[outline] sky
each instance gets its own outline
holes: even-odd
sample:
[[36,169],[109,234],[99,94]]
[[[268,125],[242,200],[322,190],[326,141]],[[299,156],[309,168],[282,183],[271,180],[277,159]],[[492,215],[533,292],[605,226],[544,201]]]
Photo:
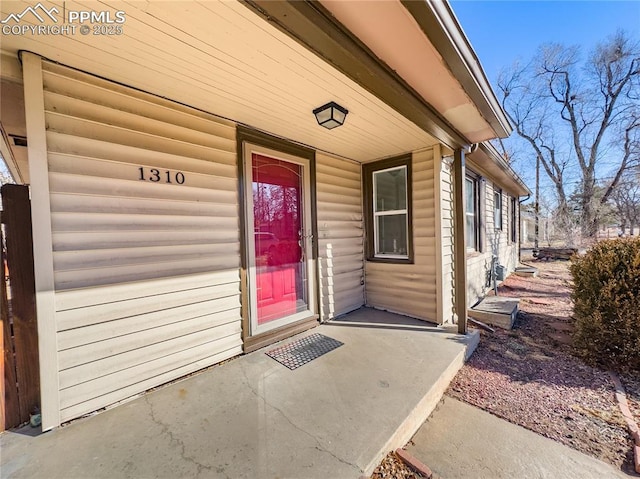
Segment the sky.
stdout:
[[605,0],[595,1],[576,0],[568,1],[540,0],[535,1],[529,0],[451,0],[451,5],[474,49],[490,81],[494,84],[500,69],[511,64],[518,58],[527,60],[535,53],[538,46],[546,42],[556,42],[568,45],[580,45],[587,51],[620,28],[640,37],[640,0],[614,1]]
[[[495,84],[501,70],[519,59],[527,62],[535,54],[538,47],[543,43],[554,42],[569,45],[580,45],[585,55],[599,42],[604,40],[619,29],[623,29],[640,41],[640,0],[614,1],[605,0],[595,1],[576,0],[568,1],[542,0],[450,0],[452,8],[478,56],[488,78],[496,90]],[[533,191],[535,173],[526,160],[513,166]],[[552,194],[553,188],[542,172],[542,195]],[[577,182],[578,174],[576,169],[575,174]],[[606,177],[607,173],[599,173]]]

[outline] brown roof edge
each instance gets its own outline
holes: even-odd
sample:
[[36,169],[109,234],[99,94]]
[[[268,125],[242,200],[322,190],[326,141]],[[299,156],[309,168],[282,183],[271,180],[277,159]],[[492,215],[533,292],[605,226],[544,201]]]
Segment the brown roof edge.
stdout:
[[447,0],[400,0],[404,7],[414,18],[426,36],[440,53],[453,74],[460,82],[463,88],[495,131],[498,137],[504,138],[509,136],[513,129],[492,88],[481,65],[479,60],[465,34]]
[[478,149],[485,155],[505,173],[505,176],[515,184],[517,192],[520,196],[530,195],[532,193],[520,177],[513,169],[510,165],[492,144],[488,142],[483,142],[478,145]]
[[299,1],[241,0],[244,5],[321,58],[431,135],[441,142],[453,149],[467,147],[471,142],[445,119],[398,75],[382,61],[318,2]]

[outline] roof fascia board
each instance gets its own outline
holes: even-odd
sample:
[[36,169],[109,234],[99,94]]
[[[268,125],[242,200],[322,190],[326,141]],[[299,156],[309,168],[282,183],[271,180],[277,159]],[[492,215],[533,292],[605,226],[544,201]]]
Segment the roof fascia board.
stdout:
[[[502,156],[492,144],[487,142],[483,142],[478,145],[479,154],[483,155],[490,161],[497,166],[501,173],[502,178],[500,180],[504,181],[506,186],[507,186],[520,196],[531,194],[530,190],[519,176],[505,160]],[[481,166],[478,161],[474,160],[472,153],[468,157],[469,161],[477,166]],[[489,176],[496,176],[494,174]],[[484,168],[485,171],[489,172]]]
[[498,137],[504,138],[509,136],[513,129],[504,111],[500,105],[475,53],[447,1],[439,0],[401,0],[402,4],[413,17],[427,37],[441,54],[444,61],[485,118],[494,129]]
[[511,166],[498,151],[490,142],[484,142],[479,145],[480,149],[484,150],[490,157],[500,168],[504,171],[524,190],[524,194],[531,194],[531,192],[524,182]]
[[394,109],[438,140],[453,149],[467,147],[471,142],[458,131],[400,77],[374,54],[319,3],[307,1],[295,1],[243,0],[242,3],[280,30],[326,61],[335,68]]
[[478,157],[472,158],[468,156],[467,161],[468,170],[472,171],[478,175],[488,180],[497,187],[501,189],[506,193],[516,197],[526,196],[521,187],[513,181],[510,177],[499,170],[493,168],[487,167],[486,162],[478,159]]

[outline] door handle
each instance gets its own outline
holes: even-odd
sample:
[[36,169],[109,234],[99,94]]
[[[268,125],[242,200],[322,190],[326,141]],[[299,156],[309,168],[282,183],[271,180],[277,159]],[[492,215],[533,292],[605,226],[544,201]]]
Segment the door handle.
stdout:
[[307,238],[308,239],[309,239],[313,245],[313,242],[314,236],[313,233],[306,235],[301,235],[299,240],[298,243],[298,244],[303,250],[304,252],[305,248],[304,244]]

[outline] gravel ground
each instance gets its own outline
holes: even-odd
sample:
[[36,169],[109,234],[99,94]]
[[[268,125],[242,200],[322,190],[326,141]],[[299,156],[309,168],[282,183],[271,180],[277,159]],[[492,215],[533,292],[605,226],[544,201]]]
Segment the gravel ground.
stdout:
[[[571,355],[570,344],[571,322],[569,262],[533,262],[540,271],[538,278],[509,277],[499,289],[499,295],[521,298],[519,315],[513,331],[497,329],[495,333],[481,332],[482,338],[479,347],[470,360],[460,371],[450,386],[447,394],[611,464],[628,472],[632,471],[632,441],[616,402],[613,385],[607,372],[589,367]],[[621,376],[635,420],[640,423],[640,379],[627,375]]]
[[[382,461],[371,476],[371,479],[424,479],[424,476],[415,472],[408,467],[394,452],[390,452]],[[440,479],[435,477],[434,477],[431,479]]]

